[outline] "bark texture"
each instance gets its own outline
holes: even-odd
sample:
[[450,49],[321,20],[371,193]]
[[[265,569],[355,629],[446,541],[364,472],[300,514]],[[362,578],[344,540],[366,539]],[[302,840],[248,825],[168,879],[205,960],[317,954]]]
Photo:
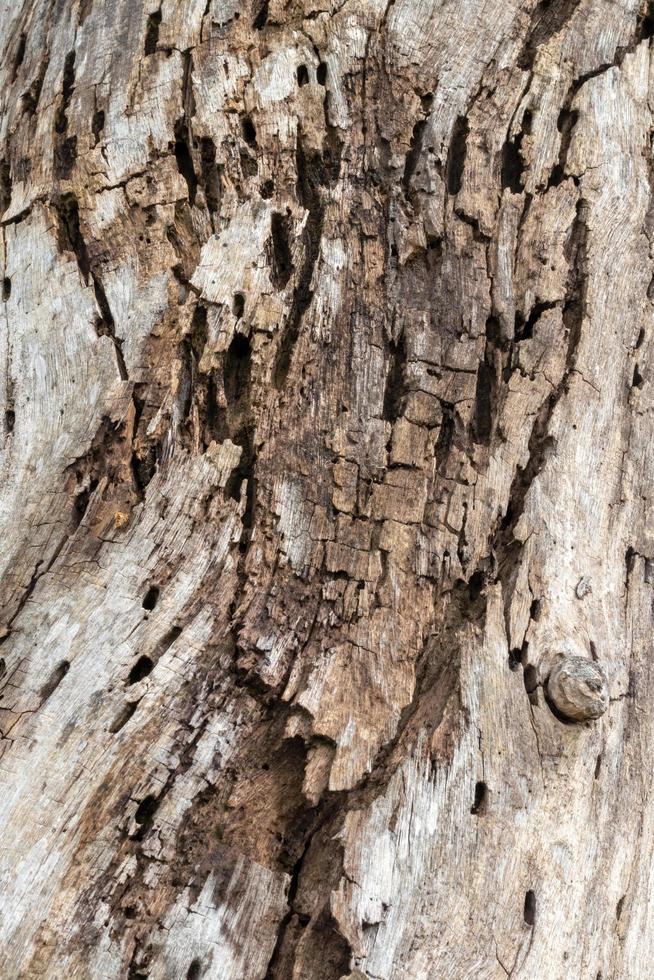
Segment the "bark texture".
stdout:
[[[424,980],[649,978],[654,960],[653,630],[654,77],[648,4],[626,0],[0,0],[1,526],[0,973],[3,977],[153,980]],[[573,703],[585,677],[607,677],[609,709],[596,720],[569,723],[548,695],[547,678],[562,656],[596,661],[601,670],[562,675]],[[601,680],[595,693],[582,689],[584,718],[607,707]]]

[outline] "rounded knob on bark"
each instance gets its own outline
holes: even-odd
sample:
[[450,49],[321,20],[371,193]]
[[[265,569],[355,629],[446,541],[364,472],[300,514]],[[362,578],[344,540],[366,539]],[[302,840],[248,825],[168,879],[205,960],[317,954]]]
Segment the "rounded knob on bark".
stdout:
[[606,712],[609,702],[608,682],[604,672],[595,662],[579,656],[563,656],[553,668],[547,680],[547,695],[560,714],[571,720],[582,721],[597,719]]

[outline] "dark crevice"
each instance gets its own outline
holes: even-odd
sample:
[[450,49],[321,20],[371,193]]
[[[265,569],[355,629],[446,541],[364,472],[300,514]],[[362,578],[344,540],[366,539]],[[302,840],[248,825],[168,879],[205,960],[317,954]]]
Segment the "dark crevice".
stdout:
[[56,133],[61,134],[65,133],[68,125],[67,114],[75,83],[75,62],[76,58],[75,51],[71,51],[66,56],[64,64],[62,91],[62,99],[55,115],[55,129]]
[[142,608],[143,608],[149,611],[153,610],[158,602],[160,591],[158,587],[152,584],[148,589],[142,602]]
[[558,161],[551,173],[547,186],[548,188],[559,186],[566,176],[566,164],[574,128],[579,118],[579,114],[578,110],[574,110],[564,107],[559,114],[557,122],[557,127],[560,134],[561,134]]
[[392,342],[389,345],[389,361],[383,403],[383,417],[386,421],[393,422],[402,415],[406,394],[405,374],[407,353],[403,334],[396,343]]
[[269,4],[269,0],[264,0],[260,7],[258,12],[253,22],[253,28],[257,30],[262,30],[266,25],[268,16]]
[[199,980],[202,976],[202,968],[200,959],[195,958],[190,962],[186,975],[186,980]]
[[515,317],[514,338],[515,342],[519,342],[525,340],[533,338],[534,328],[543,313],[556,307],[559,303],[549,301],[535,304],[526,320],[520,312],[516,311]]
[[327,77],[327,64],[322,60],[317,67],[316,72],[316,79],[319,85],[324,86],[326,85]]
[[250,148],[256,149],[257,145],[256,128],[250,116],[244,116],[241,121],[241,130],[243,138]]
[[234,294],[232,301],[232,312],[237,321],[243,318],[245,307],[245,298],[244,294],[239,292]]
[[5,303],[10,299],[12,286],[10,277],[4,277],[2,285],[2,298]]
[[566,359],[566,370],[562,381],[558,388],[559,396],[567,386],[570,373],[574,367],[585,312],[587,280],[587,242],[586,203],[581,197],[577,203],[575,219],[565,250],[569,263],[566,297],[564,302],[562,318],[568,335],[568,341]]
[[405,194],[408,194],[410,187],[411,179],[416,169],[422,150],[425,129],[427,123],[427,119],[421,119],[414,124],[410,145],[410,149],[406,156],[403,177],[402,181]]
[[142,840],[151,825],[160,802],[160,798],[153,795],[147,795],[139,804],[134,816],[134,820],[140,827],[139,831],[134,835],[134,840]]
[[528,890],[525,895],[523,914],[525,925],[533,926],[535,922],[536,910],[536,897],[534,891]]
[[221,192],[220,176],[216,161],[216,147],[211,137],[203,137],[200,141],[200,166],[203,186],[208,209],[212,213],[216,213],[220,210]]
[[12,82],[15,82],[20,68],[23,62],[26,48],[26,43],[27,37],[25,33],[21,33],[17,50],[14,59],[12,75]]
[[293,904],[296,898],[303,864],[312,841],[314,835],[309,835],[301,854],[292,869],[287,898],[288,911],[280,922],[276,942],[263,980],[276,980],[276,969],[280,956],[287,928],[294,914]]
[[53,202],[58,220],[58,232],[60,248],[75,255],[80,272],[86,284],[92,283],[100,315],[95,324],[97,336],[109,336],[114,344],[118,369],[122,380],[128,380],[128,375],[122,351],[122,341],[115,336],[115,324],[102,282],[92,267],[88,249],[80,228],[79,204],[74,194],[68,193],[61,196]]
[[524,647],[511,649],[508,656],[509,668],[513,671],[517,671],[524,663],[527,651],[524,645],[522,646]]
[[271,218],[271,280],[275,289],[280,290],[285,288],[294,270],[290,246],[290,239],[292,223],[289,215],[284,215],[278,212],[273,212]]
[[538,695],[537,693],[539,684],[537,668],[532,664],[525,664],[523,671],[523,679],[525,690],[528,696],[530,703],[534,705],[538,705]]
[[12,194],[12,181],[10,165],[8,159],[2,159],[0,162],[0,217],[10,206]]
[[92,120],[92,132],[94,137],[95,145],[97,146],[104,128],[105,122],[105,112],[101,109],[97,109],[94,113]]
[[488,361],[484,360],[478,365],[473,420],[473,429],[475,441],[483,445],[489,445],[493,428],[493,399],[496,380],[494,371]]
[[191,207],[195,202],[198,182],[192,155],[192,139],[191,122],[194,112],[194,104],[192,82],[192,69],[193,65],[191,51],[184,51],[183,56],[182,93],[183,114],[176,122],[174,128],[174,143],[170,145],[173,150],[179,173],[186,182],[189,201]]
[[150,657],[146,655],[141,655],[131,669],[128,678],[128,685],[132,685],[140,681],[150,674],[154,667],[154,663]]
[[454,125],[446,165],[446,184],[449,195],[457,195],[461,188],[463,172],[465,164],[469,126],[468,119],[464,116],[459,116]]
[[55,143],[54,152],[54,171],[56,179],[68,180],[72,173],[77,157],[77,136],[72,136],[58,137]]
[[148,15],[146,27],[144,46],[144,54],[148,56],[156,52],[159,38],[159,30],[162,19],[161,7],[158,10]]
[[303,87],[309,83],[309,74],[307,66],[305,64],[301,64],[297,66],[296,73],[297,82],[299,87]]
[[[218,382],[216,368],[206,371],[200,370],[200,364],[207,341],[208,333],[207,309],[200,301],[195,307],[189,332],[184,338],[180,347],[180,384],[179,389],[181,414],[185,421],[189,419],[193,405],[197,408],[197,417],[201,423],[202,439],[205,449],[212,441],[221,442],[231,435],[226,419],[225,407],[221,403],[222,385]],[[241,293],[234,297],[233,310],[238,313],[244,300]]]
[[488,791],[486,783],[482,781],[476,782],[473,805],[471,807],[471,814],[478,816],[482,815],[486,812],[488,796]]
[[435,447],[435,454],[438,466],[438,470],[442,474],[445,469],[450,451],[454,442],[455,430],[455,409],[454,405],[445,402],[441,402],[442,415],[439,433]]
[[[340,931],[327,904],[312,909],[310,914],[295,907],[300,891],[300,882],[306,866],[308,876],[316,872],[313,862],[314,852],[310,846],[330,818],[333,807],[319,808],[304,812],[304,820],[314,827],[306,834],[303,851],[289,870],[291,876],[287,897],[288,911],[279,924],[276,942],[264,976],[264,980],[286,980],[291,974],[299,936],[303,937],[306,952],[311,949],[311,958],[320,958],[320,964],[316,976],[323,978],[340,977],[348,974],[352,956],[352,948]],[[332,854],[332,865],[338,860],[337,852]],[[322,838],[318,849],[325,846],[326,841]],[[320,868],[320,854],[315,857]],[[332,868],[327,873],[328,881],[331,876]]]
[[320,248],[324,216],[324,205],[320,188],[333,184],[340,166],[341,142],[332,145],[328,140],[323,157],[316,153],[306,153],[300,132],[298,133],[296,153],[297,193],[300,204],[308,213],[303,235],[304,257],[288,318],[281,335],[273,373],[274,386],[279,390],[284,384],[290,368],[292,353],[298,339],[303,318],[313,296],[312,279]]
[[75,51],[71,51],[66,56],[64,65],[62,91],[62,98],[56,113],[54,122],[55,134],[54,159],[54,169],[55,177],[62,179],[68,179],[73,169],[77,155],[77,136],[67,137],[68,123],[68,111],[75,85]]
[[249,398],[249,392],[251,368],[251,347],[249,338],[240,333],[236,333],[226,353],[224,364],[224,388],[226,401],[231,411],[236,412],[242,403]]
[[22,103],[23,111],[30,116],[34,116],[38,107],[46,71],[49,61],[49,52],[46,51],[39,68],[39,73],[27,91],[22,96]]
[[253,442],[253,427],[250,415],[251,379],[251,347],[249,339],[242,334],[236,334],[226,353],[223,366],[223,387],[227,409],[228,429],[232,439],[242,450],[240,461],[228,479],[225,489],[226,496],[240,502],[243,481],[246,481],[246,493],[245,508],[242,517],[243,532],[239,546],[242,554],[247,550],[251,530],[253,526],[256,482],[254,478],[255,456]]
[[502,189],[508,189],[514,194],[520,194],[523,190],[523,175],[524,165],[521,154],[521,146],[524,134],[522,129],[511,139],[507,139],[502,147],[501,181]]
[[188,124],[183,118],[176,123],[174,132],[175,136],[174,153],[179,173],[186,182],[188,193],[189,203],[194,206],[197,189],[197,179],[190,147],[190,137]]

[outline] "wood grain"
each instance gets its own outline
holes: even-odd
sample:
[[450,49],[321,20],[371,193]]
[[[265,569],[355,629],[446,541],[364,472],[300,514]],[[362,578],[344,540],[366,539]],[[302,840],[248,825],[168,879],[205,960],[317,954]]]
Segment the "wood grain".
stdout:
[[[0,273],[3,283],[0,340],[0,666],[1,976],[23,978],[358,980],[648,978],[654,961],[651,647],[654,581],[652,340],[654,327],[652,11],[638,0],[112,0],[0,2]],[[594,721],[570,723],[547,697],[547,678],[562,656],[595,660],[608,679],[609,709]]]

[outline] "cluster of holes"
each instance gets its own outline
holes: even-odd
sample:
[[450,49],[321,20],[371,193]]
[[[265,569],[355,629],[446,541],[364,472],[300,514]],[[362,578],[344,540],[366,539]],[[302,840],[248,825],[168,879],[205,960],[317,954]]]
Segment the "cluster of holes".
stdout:
[[[308,84],[310,80],[309,71],[307,65],[303,63],[297,66],[296,75],[298,86],[302,87]],[[326,85],[328,68],[326,63],[321,61],[317,67],[316,72],[316,80],[318,84],[324,87]]]

